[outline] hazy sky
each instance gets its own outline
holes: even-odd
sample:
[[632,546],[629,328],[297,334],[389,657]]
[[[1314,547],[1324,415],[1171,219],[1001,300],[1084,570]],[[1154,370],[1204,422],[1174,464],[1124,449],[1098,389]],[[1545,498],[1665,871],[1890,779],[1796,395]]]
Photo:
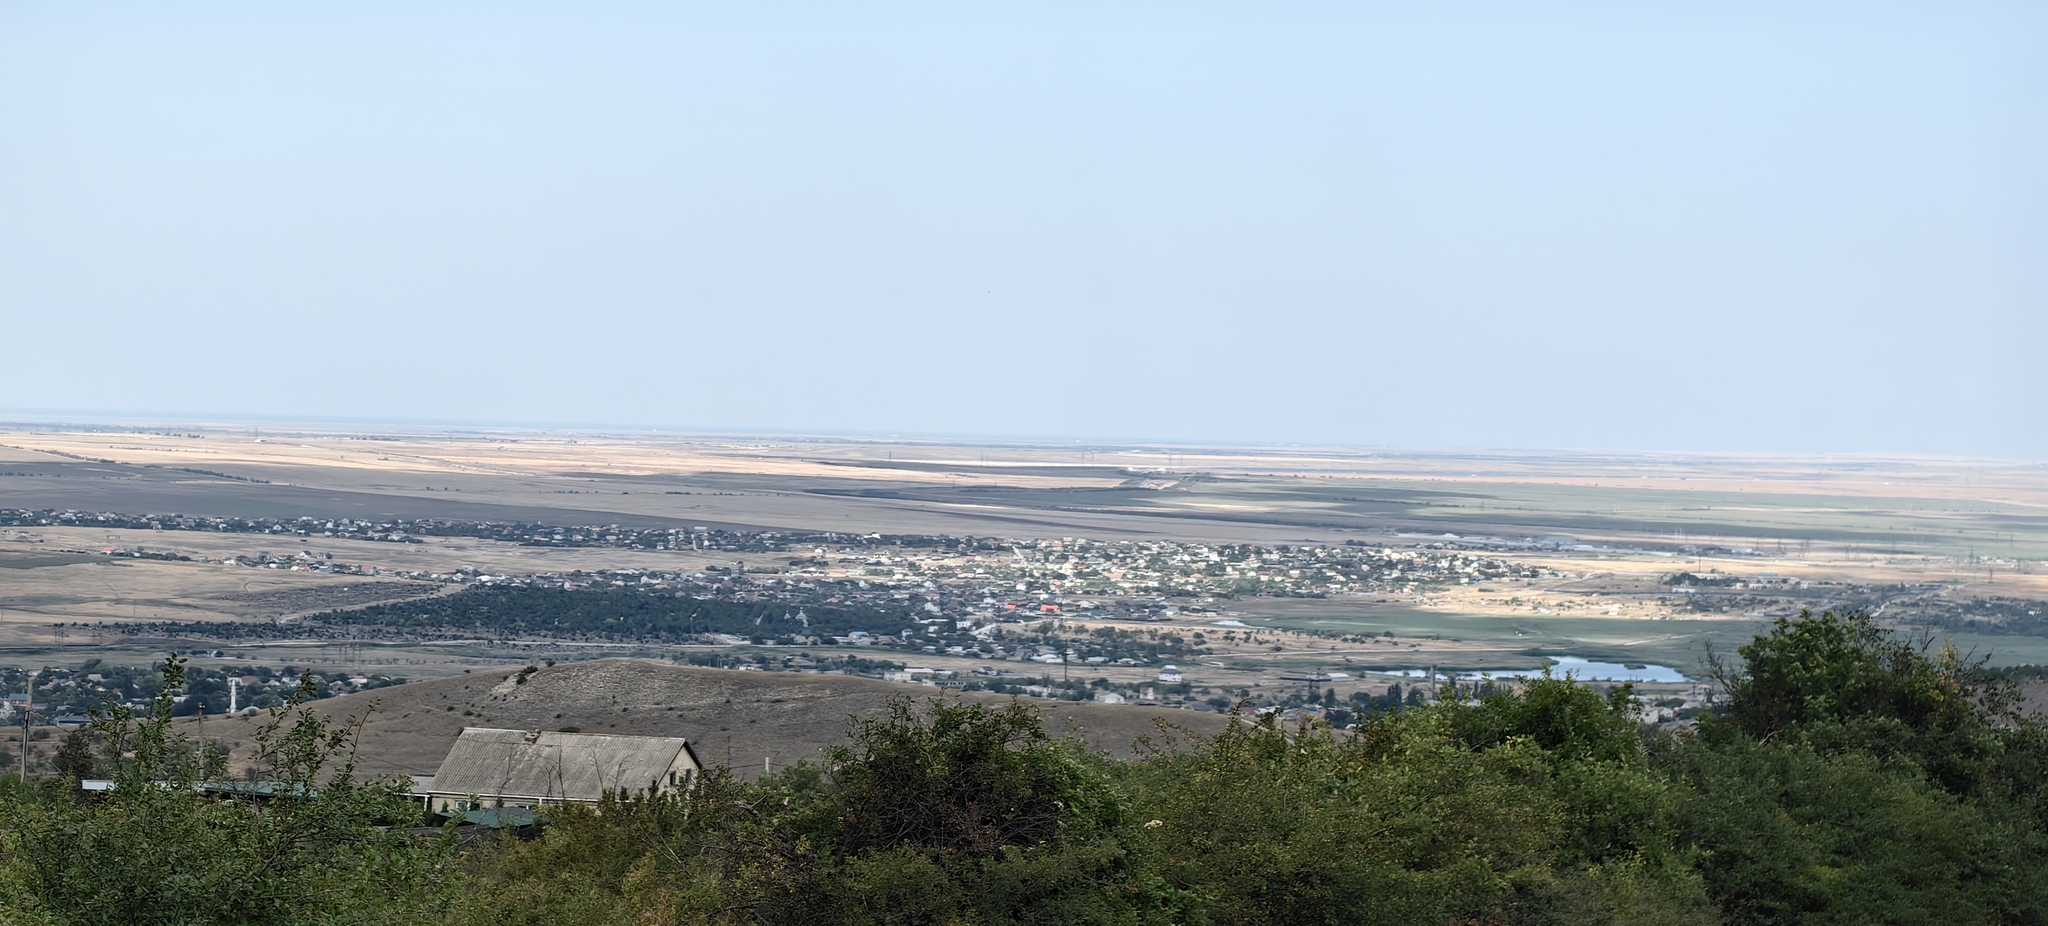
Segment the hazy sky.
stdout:
[[176,4],[0,2],[0,409],[1426,446],[1935,451],[2048,458],[2048,18],[2041,3],[1619,3],[1517,13],[1540,4],[966,3]]

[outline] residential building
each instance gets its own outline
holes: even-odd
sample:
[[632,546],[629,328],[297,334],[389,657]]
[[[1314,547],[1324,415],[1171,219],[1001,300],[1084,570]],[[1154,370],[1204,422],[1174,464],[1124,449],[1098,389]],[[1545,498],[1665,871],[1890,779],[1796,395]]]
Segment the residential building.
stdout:
[[433,812],[481,807],[533,807],[546,804],[595,803],[607,792],[658,792],[688,787],[704,768],[686,738],[465,728],[431,781],[416,788]]

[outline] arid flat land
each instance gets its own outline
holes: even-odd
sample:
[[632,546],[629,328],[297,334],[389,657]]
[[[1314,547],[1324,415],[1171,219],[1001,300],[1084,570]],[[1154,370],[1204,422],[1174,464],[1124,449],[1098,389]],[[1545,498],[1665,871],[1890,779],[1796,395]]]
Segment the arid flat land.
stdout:
[[1695,542],[1866,555],[1886,553],[2048,559],[2048,465],[1933,457],[1478,453],[1440,454],[1281,448],[1101,447],[798,438],[768,439],[465,432],[373,434],[205,430],[153,433],[0,429],[0,496],[23,506],[255,516],[402,516],[970,535],[1150,537],[1219,541],[1326,542],[1393,529],[1480,534],[1566,533],[1590,542]]
[[[1706,644],[1729,650],[1769,618],[1858,600],[1859,591],[1888,586],[1938,587],[1945,600],[2048,601],[2048,465],[1942,457],[1423,452],[1336,448],[1153,446],[578,432],[198,426],[87,429],[0,425],[0,508],[248,518],[417,518],[665,528],[1293,546],[1353,545],[1466,549],[1545,571],[1550,577],[1308,597],[1193,598],[1162,591],[1159,599],[1193,608],[1165,623],[1190,630],[1242,624],[1272,636],[1185,668],[1191,681],[1225,690],[1283,684],[1282,674],[1382,667],[1531,668],[1558,652],[1674,666],[1695,664]],[[158,621],[289,621],[312,612],[449,592],[450,586],[393,576],[465,570],[500,575],[610,570],[786,569],[787,556],[680,549],[551,548],[460,537],[423,537],[407,544],[331,537],[28,525],[0,532],[0,661],[27,667],[100,653],[141,660],[162,647],[77,626]],[[326,659],[426,678],[528,659],[522,652],[484,646],[374,647],[322,656],[320,648],[249,645],[248,658],[311,665]],[[1961,643],[2005,662],[2048,662],[2048,639],[2028,635],[1955,633]],[[220,560],[303,554],[310,561],[360,564],[362,576],[223,565]],[[1681,573],[1776,585],[1769,596],[1715,586],[1673,595],[1669,577]],[[1316,634],[1389,634],[1399,643],[1337,644]],[[939,653],[920,663],[968,671],[975,661]],[[108,550],[143,551],[186,559],[109,559]]]

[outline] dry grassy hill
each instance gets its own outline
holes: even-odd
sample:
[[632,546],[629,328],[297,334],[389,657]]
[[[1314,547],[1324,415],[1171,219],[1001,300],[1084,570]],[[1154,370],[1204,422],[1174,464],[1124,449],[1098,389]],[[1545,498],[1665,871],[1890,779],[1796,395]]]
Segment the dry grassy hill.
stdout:
[[[850,716],[877,716],[892,697],[941,695],[939,690],[845,676],[755,672],[684,667],[649,660],[607,659],[545,667],[518,684],[515,671],[501,670],[410,684],[316,702],[323,716],[353,718],[371,710],[360,740],[360,764],[367,775],[433,774],[462,728],[472,726],[689,737],[706,764],[730,764],[744,776],[758,775],[769,756],[777,769],[803,758],[817,759],[825,747],[842,741]],[[1075,729],[1094,749],[1126,757],[1139,737],[1157,733],[1158,719],[1206,734],[1220,729],[1224,721],[1219,715],[1146,707],[1032,700],[1043,709],[1048,729],[1056,734]],[[250,734],[264,719],[258,714],[205,720],[204,737],[227,745],[234,761],[246,761],[252,752]],[[1008,701],[1007,696],[963,692],[958,696],[996,705]],[[191,720],[179,722],[187,733],[195,732]]]
[[2048,679],[2033,679],[2021,683],[2020,688],[2025,710],[2031,713],[2048,714]]

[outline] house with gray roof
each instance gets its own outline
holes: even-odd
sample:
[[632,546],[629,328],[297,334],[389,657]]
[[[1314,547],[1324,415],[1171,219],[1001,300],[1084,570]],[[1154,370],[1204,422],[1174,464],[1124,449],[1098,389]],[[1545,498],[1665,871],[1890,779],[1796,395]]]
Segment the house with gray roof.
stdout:
[[595,803],[607,792],[658,792],[687,787],[704,769],[686,738],[465,728],[432,779],[415,788],[433,811],[462,810],[477,806],[530,808],[546,804]]

